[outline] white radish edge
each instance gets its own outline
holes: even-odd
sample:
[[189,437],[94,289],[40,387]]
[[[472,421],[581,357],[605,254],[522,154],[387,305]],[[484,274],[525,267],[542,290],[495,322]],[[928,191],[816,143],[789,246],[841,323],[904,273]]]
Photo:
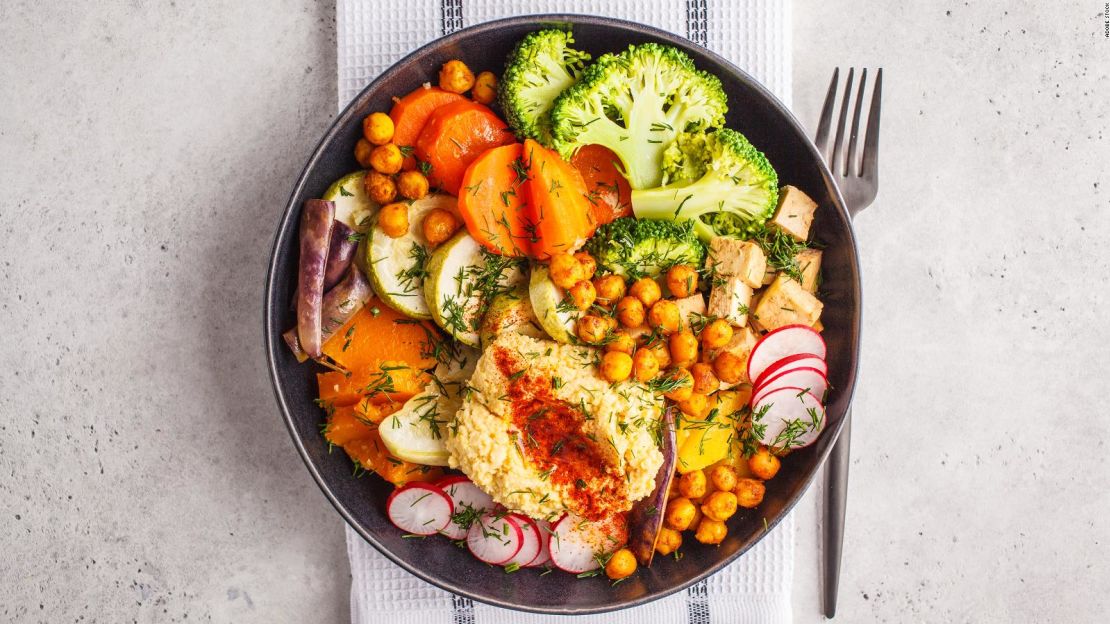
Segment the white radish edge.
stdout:
[[[463,511],[464,507],[469,506],[484,512],[494,509],[495,505],[491,497],[483,491],[467,477],[455,475],[442,478],[436,483],[452,501],[454,513]],[[451,521],[440,533],[452,540],[466,539],[468,527],[464,528]]]
[[802,353],[811,353],[823,359],[826,357],[827,351],[826,343],[819,333],[812,328],[804,325],[794,324],[775,329],[761,338],[753,348],[748,361],[748,380],[758,380],[762,373],[772,364],[787,356]]
[[827,362],[821,357],[815,354],[807,353],[799,353],[783,357],[770,365],[760,374],[759,378],[752,380],[753,387],[758,387],[771,377],[796,368],[801,368],[808,367],[815,368],[820,371],[827,377],[828,373],[828,369]]
[[790,422],[800,419],[807,423],[812,420],[808,410],[813,407],[817,416],[818,424],[796,438],[789,448],[794,449],[803,448],[816,440],[826,425],[827,416],[819,398],[802,388],[790,387],[783,387],[768,393],[752,407],[753,419],[767,406],[766,411],[760,418],[759,423],[765,426],[760,437],[760,443],[772,448],[780,433],[785,430]]
[[[450,523],[453,512],[453,503],[450,497],[441,489],[435,485],[423,482],[413,482],[394,490],[389,497],[386,504],[387,515],[392,523],[401,530],[414,535],[432,535],[441,531]],[[412,521],[402,514],[415,515]]]
[[800,367],[786,370],[771,376],[754,389],[751,402],[753,406],[765,396],[778,389],[785,388],[804,388],[816,397],[823,404],[829,385],[825,374],[815,367]]
[[542,531],[535,521],[522,514],[514,513],[509,516],[517,523],[522,533],[522,544],[520,549],[505,565],[515,564],[520,567],[526,567],[540,555],[543,549]]
[[525,565],[525,567],[538,567],[543,566],[551,561],[551,554],[550,549],[552,525],[544,519],[534,520],[538,528],[541,541],[541,546],[540,551],[534,559]]
[[[498,566],[507,564],[519,551],[523,544],[523,533],[517,522],[508,515],[486,513],[479,517],[470,528],[467,535],[467,545],[472,555],[483,562]],[[505,534],[498,524],[498,531],[487,533],[485,526],[503,522],[512,529],[507,533],[507,541],[503,541],[497,536]],[[491,550],[480,554],[476,550],[485,546]],[[495,558],[490,556],[492,549],[500,549]]]
[[596,557],[596,553],[586,539],[575,537],[581,532],[576,530],[574,523],[578,519],[566,514],[552,526],[552,534],[549,548],[552,564],[559,569],[572,574],[579,574],[597,569],[600,565]]

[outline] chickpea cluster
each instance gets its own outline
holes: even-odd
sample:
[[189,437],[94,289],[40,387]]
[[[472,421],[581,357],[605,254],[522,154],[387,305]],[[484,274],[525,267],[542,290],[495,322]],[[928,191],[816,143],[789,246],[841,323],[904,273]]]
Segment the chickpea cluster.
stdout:
[[[405,235],[409,230],[408,204],[422,198],[430,192],[430,184],[426,175],[414,167],[415,161],[409,157],[412,146],[399,146],[393,142],[395,130],[394,120],[385,112],[374,112],[362,121],[363,136],[356,143],[354,154],[359,164],[368,170],[364,180],[365,191],[372,201],[382,206],[378,216],[378,225],[388,235],[395,238]],[[489,105],[496,97],[497,77],[488,70],[475,76],[468,66],[460,60],[450,60],[442,66],[439,75],[439,88],[461,95],[469,90],[474,101]],[[420,226],[430,245],[435,246],[449,239],[462,226],[459,218],[451,212],[437,209],[426,215]]]

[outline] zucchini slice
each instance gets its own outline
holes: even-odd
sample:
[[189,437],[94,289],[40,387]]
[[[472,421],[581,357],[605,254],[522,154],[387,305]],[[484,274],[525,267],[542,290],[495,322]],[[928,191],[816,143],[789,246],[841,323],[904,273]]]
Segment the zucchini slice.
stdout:
[[412,318],[424,320],[431,317],[424,295],[424,282],[429,270],[430,247],[422,231],[423,217],[432,210],[438,208],[454,211],[455,198],[444,195],[429,195],[413,202],[409,208],[409,230],[402,237],[392,238],[376,225],[371,230],[367,241],[365,266],[372,285],[379,298],[395,310]]

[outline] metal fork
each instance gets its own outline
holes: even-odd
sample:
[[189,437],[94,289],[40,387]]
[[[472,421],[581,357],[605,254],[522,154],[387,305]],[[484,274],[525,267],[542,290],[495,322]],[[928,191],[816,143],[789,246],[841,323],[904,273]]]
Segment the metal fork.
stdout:
[[[861,71],[850,130],[845,138],[847,115],[851,107],[855,69],[849,68],[842,97],[838,98],[839,67],[833,74],[822,110],[815,141],[844,197],[848,214],[853,217],[872,203],[876,196],[878,187],[877,169],[882,78],[881,67],[876,73],[861,155],[858,150],[861,118],[868,73],[866,68]],[[827,619],[835,617],[837,603],[844,530],[850,449],[851,407],[845,413],[843,427],[826,464],[825,513],[822,539],[823,553],[823,612]],[[830,147],[829,135],[837,99],[841,100],[835,139]]]

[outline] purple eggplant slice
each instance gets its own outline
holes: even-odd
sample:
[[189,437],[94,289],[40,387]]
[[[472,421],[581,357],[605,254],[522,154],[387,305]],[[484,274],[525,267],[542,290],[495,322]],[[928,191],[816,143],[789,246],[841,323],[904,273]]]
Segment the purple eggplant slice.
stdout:
[[656,475],[655,488],[649,496],[635,503],[629,515],[630,525],[630,548],[641,565],[650,566],[655,551],[655,547],[664,518],[664,513],[671,484],[675,474],[677,455],[673,407],[668,407],[664,412],[661,430],[663,462]]
[[298,276],[297,323],[297,335],[301,346],[305,353],[314,358],[321,356],[324,283],[326,265],[333,227],[335,210],[334,202],[314,199],[307,201],[303,210],[300,227],[300,254]]

